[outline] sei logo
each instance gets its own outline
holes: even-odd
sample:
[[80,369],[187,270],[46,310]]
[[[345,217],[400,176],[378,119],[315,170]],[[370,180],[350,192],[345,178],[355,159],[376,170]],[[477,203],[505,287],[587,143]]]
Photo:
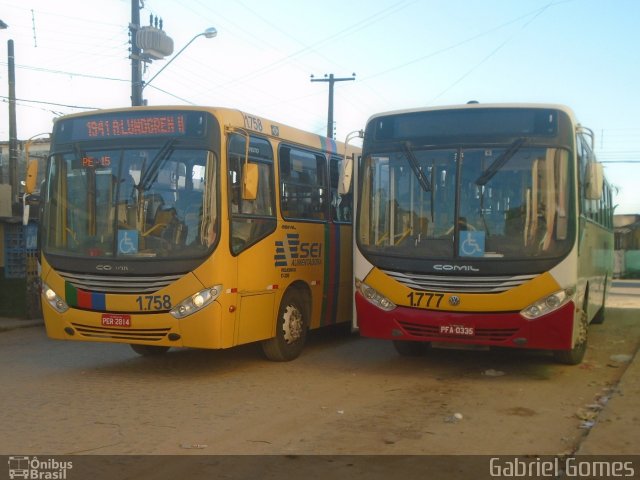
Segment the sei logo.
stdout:
[[301,242],[299,233],[287,233],[285,240],[275,242],[276,251],[274,257],[276,267],[294,267],[303,266],[320,265],[322,261],[323,251],[323,244],[320,242]]

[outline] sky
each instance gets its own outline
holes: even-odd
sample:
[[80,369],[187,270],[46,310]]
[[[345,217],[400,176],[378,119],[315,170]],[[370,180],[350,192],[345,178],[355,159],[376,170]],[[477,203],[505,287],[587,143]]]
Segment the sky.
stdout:
[[[595,131],[596,153],[617,192],[613,200],[619,214],[640,213],[640,28],[640,2],[633,0],[327,0],[321,2],[306,0],[144,0],[140,24],[149,25],[151,15],[162,19],[163,30],[174,41],[174,55],[208,27],[217,29],[216,38],[197,37],[180,55],[146,65],[142,78],[147,81],[168,65],[142,92],[149,105],[201,105],[230,107],[324,135],[327,129],[328,82],[310,82],[328,76],[356,79],[334,83],[334,138],[344,140],[349,133],[363,128],[372,114],[399,109],[477,102],[536,102],[565,104],[572,108],[581,123]],[[129,33],[132,0],[0,0],[0,17],[9,27],[0,31],[0,42],[14,41],[15,54],[18,139],[23,140],[49,132],[55,117],[92,108],[124,107],[131,104],[131,71]],[[0,48],[0,140],[8,141],[8,51]]]

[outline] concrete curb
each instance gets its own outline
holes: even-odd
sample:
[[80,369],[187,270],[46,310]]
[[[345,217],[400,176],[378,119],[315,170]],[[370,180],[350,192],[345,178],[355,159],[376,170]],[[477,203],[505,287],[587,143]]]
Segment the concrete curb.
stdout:
[[577,455],[637,455],[640,450],[640,414],[638,410],[638,404],[640,397],[640,357],[637,346],[634,354],[610,398],[596,419],[596,423],[581,442],[576,452]]

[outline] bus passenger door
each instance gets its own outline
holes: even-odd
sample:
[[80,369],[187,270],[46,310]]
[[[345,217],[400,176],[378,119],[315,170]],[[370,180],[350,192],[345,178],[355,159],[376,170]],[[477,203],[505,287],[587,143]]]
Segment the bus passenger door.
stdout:
[[[269,238],[276,228],[273,170],[273,165],[270,145],[266,140],[251,138],[251,153],[259,153],[259,158],[245,158],[244,142],[246,137],[234,134],[230,136],[228,182],[230,213],[230,243],[231,253],[237,258],[237,268],[238,308],[236,328],[235,343],[240,344],[271,338],[274,333],[274,315],[276,290],[274,278],[273,257],[273,245]],[[257,189],[245,189],[250,171],[257,172]]]

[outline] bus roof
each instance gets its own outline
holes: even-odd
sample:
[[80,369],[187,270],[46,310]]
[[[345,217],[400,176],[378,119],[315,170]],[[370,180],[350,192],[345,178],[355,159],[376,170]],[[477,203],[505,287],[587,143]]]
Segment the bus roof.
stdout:
[[367,121],[367,125],[373,120],[380,117],[385,116],[419,112],[465,109],[517,108],[556,109],[565,112],[572,120],[574,124],[578,123],[572,109],[566,105],[547,103],[484,103],[475,102],[471,103],[440,106],[415,108],[409,109],[402,109],[377,113],[371,116]]
[[[345,154],[345,143],[341,142],[269,119],[228,107],[167,105],[151,106],[127,107],[94,110],[66,115],[56,118],[53,124],[66,119],[94,115],[130,111],[139,111],[143,112],[175,110],[192,111],[204,111],[209,112],[216,116],[223,127],[232,127],[239,128],[262,135],[318,148],[333,153],[341,155]],[[348,147],[349,153],[359,148],[349,145]]]

